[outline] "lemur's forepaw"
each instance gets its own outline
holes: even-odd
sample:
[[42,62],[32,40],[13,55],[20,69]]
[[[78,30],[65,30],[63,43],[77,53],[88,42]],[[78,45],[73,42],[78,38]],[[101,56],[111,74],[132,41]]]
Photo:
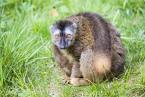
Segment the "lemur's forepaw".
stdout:
[[86,80],[82,78],[71,78],[70,84],[72,84],[74,86],[85,86],[90,84],[89,81]]
[[68,84],[70,84],[70,79],[63,79],[62,82],[63,85]]

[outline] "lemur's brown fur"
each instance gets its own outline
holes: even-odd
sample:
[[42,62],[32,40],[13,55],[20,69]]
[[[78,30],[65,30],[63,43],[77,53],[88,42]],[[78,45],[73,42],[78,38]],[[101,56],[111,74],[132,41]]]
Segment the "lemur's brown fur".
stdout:
[[117,31],[114,26],[104,20],[103,18],[96,14],[92,13],[81,13],[66,18],[66,20],[68,20],[77,24],[77,28],[76,38],[74,44],[70,47],[68,49],[62,50],[58,48],[54,44],[54,52],[56,61],[58,62],[65,73],[70,79],[70,83],[76,86],[85,85],[87,85],[94,82],[102,80],[105,78],[109,78],[113,76],[117,76],[123,71],[124,67],[124,50],[122,46],[119,33]]

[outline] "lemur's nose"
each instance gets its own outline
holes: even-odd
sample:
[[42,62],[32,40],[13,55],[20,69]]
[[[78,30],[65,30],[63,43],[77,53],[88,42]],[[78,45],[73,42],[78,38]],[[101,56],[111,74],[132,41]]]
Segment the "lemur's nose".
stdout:
[[60,45],[60,49],[64,49],[67,48],[67,44],[65,40],[63,38],[60,40],[60,44],[58,45]]

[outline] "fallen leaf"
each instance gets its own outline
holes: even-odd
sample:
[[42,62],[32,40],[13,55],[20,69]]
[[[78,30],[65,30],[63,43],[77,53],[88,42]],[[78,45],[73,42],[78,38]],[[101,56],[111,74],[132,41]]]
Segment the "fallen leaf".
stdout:
[[51,11],[51,16],[56,17],[59,15],[57,10],[56,7],[53,7]]

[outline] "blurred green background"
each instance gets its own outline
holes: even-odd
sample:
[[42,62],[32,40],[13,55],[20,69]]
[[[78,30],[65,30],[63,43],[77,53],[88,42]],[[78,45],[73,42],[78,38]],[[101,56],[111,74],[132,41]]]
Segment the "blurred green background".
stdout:
[[[0,0],[0,97],[145,97],[145,0]],[[59,68],[52,58],[53,54],[51,48],[51,38],[49,28],[49,26],[57,20],[62,19],[70,15],[80,12],[85,12],[85,11],[98,13],[109,21],[115,25],[121,34],[122,41],[124,46],[126,50],[126,67],[125,72],[120,79],[115,79],[111,82],[106,81],[89,86],[81,87],[74,87],[70,85],[61,85],[62,75]]]

